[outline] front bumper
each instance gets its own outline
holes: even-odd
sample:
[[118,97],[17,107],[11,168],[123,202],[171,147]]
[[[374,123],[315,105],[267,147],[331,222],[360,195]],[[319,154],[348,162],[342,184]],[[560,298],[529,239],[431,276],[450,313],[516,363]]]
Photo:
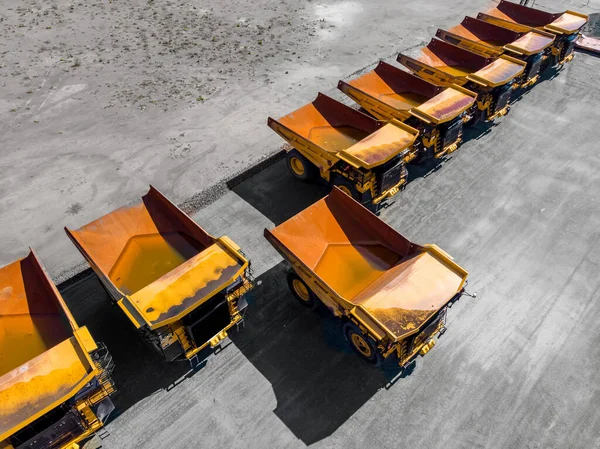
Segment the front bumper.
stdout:
[[522,89],[525,89],[535,84],[539,80],[540,76],[539,74],[536,75],[526,80],[518,86]]
[[414,339],[413,346],[408,354],[403,354],[400,347],[403,342],[398,342],[396,348],[397,364],[403,369],[408,368],[418,356],[424,356],[435,346],[437,337],[438,338],[446,332],[447,313],[447,309],[453,305],[460,298],[464,292],[464,287],[460,291],[455,294],[441,311],[439,316],[432,319],[432,324],[436,323],[430,330],[428,325],[423,331],[425,335],[418,334]]
[[373,199],[372,203],[374,204],[378,204],[382,202],[382,201],[395,195],[399,192],[406,183],[406,177],[403,177],[398,184],[387,190],[384,193],[377,197]]
[[462,138],[459,138],[453,143],[447,146],[441,151],[435,154],[435,158],[438,159],[446,155],[450,154],[458,149],[459,146],[462,141]]
[[201,345],[190,350],[185,353],[185,359],[189,360],[193,359],[198,353],[209,346],[213,348],[219,345],[222,341],[226,339],[228,335],[227,332],[229,330],[235,325],[239,324],[242,320],[242,315],[236,315],[227,326],[214,336],[208,341]]
[[487,120],[490,121],[491,121],[499,117],[505,116],[509,111],[510,109],[510,105],[508,105],[506,106],[500,110],[497,111],[493,114],[488,116]]
[[416,345],[408,356],[398,360],[398,365],[405,369],[419,356],[424,356],[436,345],[436,338],[438,338],[445,333],[446,327],[446,309],[443,310],[443,318],[440,319],[438,324],[435,328],[420,344]]
[[190,349],[185,354],[185,358],[188,360],[194,359],[198,353],[208,347],[214,348],[221,344],[228,336],[228,331],[233,327],[243,322],[245,310],[248,306],[246,296],[250,290],[254,288],[254,282],[251,276],[251,272],[247,272],[245,276],[241,280],[241,282],[238,287],[227,295],[227,300],[230,317],[230,322],[216,334],[201,345]]

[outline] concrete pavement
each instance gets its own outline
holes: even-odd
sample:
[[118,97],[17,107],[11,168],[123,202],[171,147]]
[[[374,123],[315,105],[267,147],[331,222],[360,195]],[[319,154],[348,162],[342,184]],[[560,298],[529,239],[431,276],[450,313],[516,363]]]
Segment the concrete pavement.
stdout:
[[600,59],[581,54],[556,77],[542,81],[514,105],[510,113],[488,132],[470,131],[469,140],[436,170],[411,167],[411,182],[380,217],[416,242],[436,243],[470,271],[470,289],[479,293],[476,299],[464,297],[449,311],[448,331],[429,354],[417,361],[416,369],[386,390],[391,373],[366,365],[345,346],[337,322],[324,312],[308,312],[295,303],[285,284],[285,264],[262,236],[262,229],[278,224],[326,193],[323,187],[303,184],[290,177],[282,160],[247,180],[192,216],[211,233],[229,235],[249,256],[260,284],[253,293],[244,328],[230,334],[232,342],[197,372],[188,373],[186,365],[165,365],[144,345],[119,310],[108,305],[99,284],[93,275],[65,288],[63,293],[79,322],[89,326],[95,338],[106,343],[115,357],[118,394],[115,399],[119,414],[108,426],[110,435],[101,442],[104,448],[183,448],[197,447],[266,448],[365,448],[588,448],[600,447],[600,340],[598,299],[600,288],[600,151],[599,147]]

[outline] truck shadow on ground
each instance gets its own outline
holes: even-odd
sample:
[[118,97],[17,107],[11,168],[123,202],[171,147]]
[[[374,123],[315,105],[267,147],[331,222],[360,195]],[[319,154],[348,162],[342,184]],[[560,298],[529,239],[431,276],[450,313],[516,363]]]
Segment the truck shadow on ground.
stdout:
[[[485,122],[479,123],[475,125],[467,126],[463,129],[463,145],[467,143],[472,140],[478,140],[491,133],[494,127],[498,126],[500,124],[496,121],[491,121],[489,122]],[[460,147],[457,152],[451,154],[454,154],[460,151]]]
[[533,85],[525,89],[518,89],[512,96],[510,103],[512,108],[513,107],[524,98],[531,93],[531,91],[537,89],[535,88],[545,82],[551,81],[557,77],[566,68],[564,65],[560,67],[550,67],[540,73],[539,80]]
[[[244,177],[243,181],[229,183],[227,187],[265,216],[277,226],[327,195],[331,189],[323,179],[308,183],[296,179],[289,172],[284,158],[248,177]],[[417,178],[427,176],[442,168],[443,161],[429,160],[422,164],[416,165],[411,164],[408,168],[408,183]],[[372,212],[377,213],[391,204],[384,203],[378,206],[371,205],[367,206]]]
[[168,363],[145,342],[135,328],[118,307],[113,305],[96,275],[89,269],[88,274],[71,283],[59,286],[60,291],[79,326],[87,326],[94,339],[106,345],[116,365],[112,375],[117,391],[111,398],[116,408],[115,414],[110,417],[113,419],[139,401],[162,389],[170,389],[194,373],[187,362],[176,362]]
[[285,158],[283,158],[241,182],[231,182],[227,184],[231,190],[264,215],[276,225],[280,224],[323,197],[329,192],[328,186],[323,182],[306,183],[296,179],[288,171]]
[[[277,226],[328,194],[330,190],[328,184],[321,179],[314,182],[303,182],[295,178],[289,171],[286,165],[285,157],[281,158],[266,167],[252,167],[227,184],[228,188],[261,213]],[[413,163],[408,164],[408,171],[407,184],[418,178],[425,178],[442,169],[445,163],[460,153],[461,147],[457,151],[441,159],[429,159],[419,164]],[[477,140],[488,134],[497,123],[489,122],[465,128],[463,138],[465,143],[471,140]],[[367,207],[375,213],[401,198],[402,192],[378,206]]]
[[393,378],[399,374],[399,369],[381,369],[367,363],[357,356],[348,346],[342,334],[340,320],[334,317],[323,307],[314,311],[307,310],[295,300],[288,288],[286,280],[287,264],[283,261],[258,278],[262,284],[254,290],[252,302],[245,320],[245,326],[230,336],[237,347],[271,384],[277,399],[276,415],[298,438],[308,445],[326,438],[334,432]]
[[418,163],[412,162],[407,165],[408,170],[407,185],[419,178],[425,178],[430,176],[442,169],[445,164],[455,157],[460,155],[463,146],[473,140],[478,140],[489,134],[498,123],[492,121],[479,123],[475,125],[464,126],[462,138],[462,142],[458,149],[450,154],[438,159],[430,158]]

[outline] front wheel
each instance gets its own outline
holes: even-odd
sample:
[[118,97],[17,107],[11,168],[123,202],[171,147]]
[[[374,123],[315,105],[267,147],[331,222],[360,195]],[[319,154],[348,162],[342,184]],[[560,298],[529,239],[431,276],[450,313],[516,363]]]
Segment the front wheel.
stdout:
[[314,180],[318,176],[319,172],[318,168],[297,150],[292,150],[287,153],[286,160],[289,171],[291,172],[293,176],[302,181],[307,182]]
[[287,279],[288,285],[294,296],[298,301],[302,305],[307,308],[312,309],[316,307],[317,301],[315,294],[313,293],[307,285],[296,273],[292,271],[288,274]]
[[368,362],[375,365],[380,365],[382,362],[382,357],[377,351],[373,341],[367,336],[352,322],[348,322],[344,324],[343,331],[347,341],[351,348],[362,358]]
[[331,181],[331,188],[333,189],[334,186],[339,188],[343,192],[357,201],[361,202],[362,196],[358,191],[353,183],[347,179],[340,175],[336,175],[332,176]]

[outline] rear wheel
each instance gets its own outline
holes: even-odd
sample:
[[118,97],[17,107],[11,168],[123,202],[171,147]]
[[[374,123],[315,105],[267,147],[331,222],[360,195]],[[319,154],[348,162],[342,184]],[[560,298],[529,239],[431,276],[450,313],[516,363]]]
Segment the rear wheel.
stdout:
[[294,295],[297,300],[306,308],[314,308],[316,305],[316,297],[314,294],[302,279],[294,272],[290,272],[287,277],[288,286]]
[[350,346],[358,355],[371,364],[380,365],[382,361],[382,357],[377,351],[373,341],[367,336],[352,322],[347,322],[343,328],[344,334]]
[[334,175],[331,179],[331,188],[333,189],[334,186],[339,188],[343,192],[354,199],[360,202],[362,200],[362,196],[355,187],[352,182],[340,175]]
[[314,180],[318,176],[319,172],[318,168],[298,151],[296,150],[292,150],[287,153],[286,159],[288,168],[292,175],[298,179],[306,182]]

